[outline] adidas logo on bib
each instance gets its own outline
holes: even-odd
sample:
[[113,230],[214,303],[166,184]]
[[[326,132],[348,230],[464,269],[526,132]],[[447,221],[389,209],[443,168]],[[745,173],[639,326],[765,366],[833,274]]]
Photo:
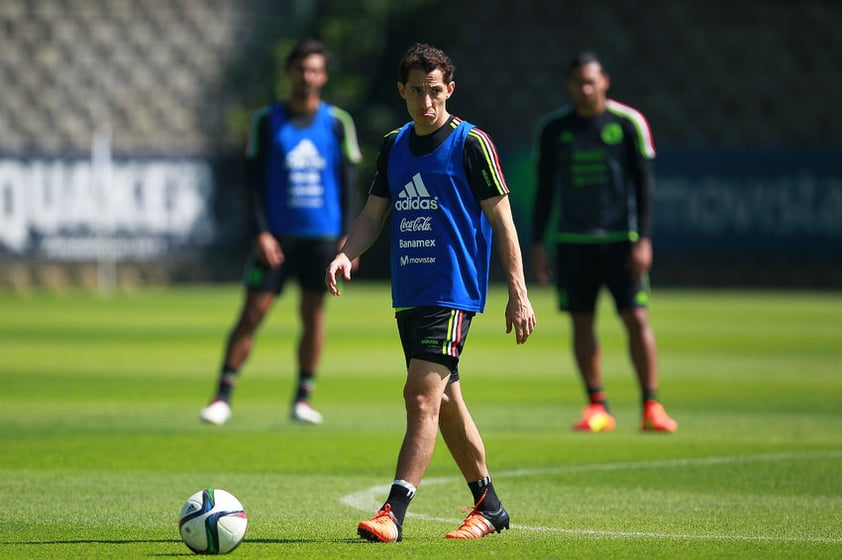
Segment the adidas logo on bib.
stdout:
[[406,184],[400,192],[397,200],[394,205],[396,211],[420,210],[438,210],[438,200],[432,197],[424,184],[420,173],[416,173],[412,178],[412,180]]

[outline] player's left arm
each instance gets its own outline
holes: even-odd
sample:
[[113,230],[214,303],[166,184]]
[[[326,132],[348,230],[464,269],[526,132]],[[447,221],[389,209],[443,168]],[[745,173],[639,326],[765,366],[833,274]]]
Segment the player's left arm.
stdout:
[[510,333],[514,327],[517,344],[525,343],[534,330],[536,322],[534,311],[528,297],[523,265],[522,255],[517,232],[513,220],[508,195],[482,199],[480,204],[485,215],[492,227],[508,289],[508,301],[505,313],[506,319],[506,332]]
[[478,128],[473,128],[466,139],[464,159],[466,174],[483,211],[493,230],[507,284],[509,297],[506,309],[506,333],[511,332],[514,328],[517,344],[523,344],[535,329],[535,314],[528,297],[521,250],[508,196],[509,188],[505,180],[495,146],[488,135]]
[[341,149],[341,154],[338,172],[341,187],[340,198],[343,232],[347,232],[353,219],[359,212],[361,208],[361,198],[358,189],[358,168],[362,160],[362,154],[360,149],[354,121],[349,113],[335,106],[331,106],[330,110],[334,120],[334,130]]
[[651,133],[648,123],[642,115],[637,114],[638,120],[633,120],[630,129],[633,145],[629,146],[630,162],[630,177],[634,186],[636,206],[637,238],[634,242],[627,266],[630,274],[633,278],[638,278],[645,274],[652,266],[653,258],[651,239],[651,230],[654,195],[654,177],[652,161],[655,155],[655,151]]

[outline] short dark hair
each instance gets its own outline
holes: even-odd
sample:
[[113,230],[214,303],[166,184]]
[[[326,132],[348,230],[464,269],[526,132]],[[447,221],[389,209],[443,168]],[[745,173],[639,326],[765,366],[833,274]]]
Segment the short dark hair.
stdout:
[[320,41],[313,39],[304,39],[297,43],[288,55],[285,62],[285,69],[288,70],[297,62],[313,54],[322,55],[327,63],[329,57],[326,47]]
[[579,68],[587,64],[595,63],[600,65],[604,73],[605,69],[598,55],[590,51],[582,51],[573,56],[568,63],[566,75],[568,78]]
[[445,84],[453,81],[455,67],[450,58],[441,50],[425,43],[415,43],[406,51],[401,60],[399,66],[399,78],[401,83],[407,83],[409,72],[415,68],[422,69],[424,72],[429,73],[437,69],[441,70]]

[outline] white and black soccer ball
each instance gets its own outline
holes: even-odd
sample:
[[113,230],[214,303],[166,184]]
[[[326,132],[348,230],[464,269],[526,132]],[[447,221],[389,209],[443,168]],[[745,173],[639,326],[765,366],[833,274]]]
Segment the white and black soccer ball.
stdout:
[[182,540],[195,554],[225,554],[235,549],[242,541],[245,535],[247,526],[247,517],[241,502],[229,492],[219,489],[205,489],[192,495],[184,504],[179,515],[179,529]]

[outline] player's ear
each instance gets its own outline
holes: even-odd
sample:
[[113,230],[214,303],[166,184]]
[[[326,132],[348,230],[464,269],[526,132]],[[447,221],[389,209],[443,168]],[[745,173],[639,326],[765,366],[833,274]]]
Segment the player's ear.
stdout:
[[399,94],[402,98],[406,99],[405,88],[405,84],[401,83],[403,82],[398,81],[397,83],[397,87]]
[[449,98],[453,93],[455,89],[455,83],[456,82],[452,81],[448,84],[447,89],[447,98]]

